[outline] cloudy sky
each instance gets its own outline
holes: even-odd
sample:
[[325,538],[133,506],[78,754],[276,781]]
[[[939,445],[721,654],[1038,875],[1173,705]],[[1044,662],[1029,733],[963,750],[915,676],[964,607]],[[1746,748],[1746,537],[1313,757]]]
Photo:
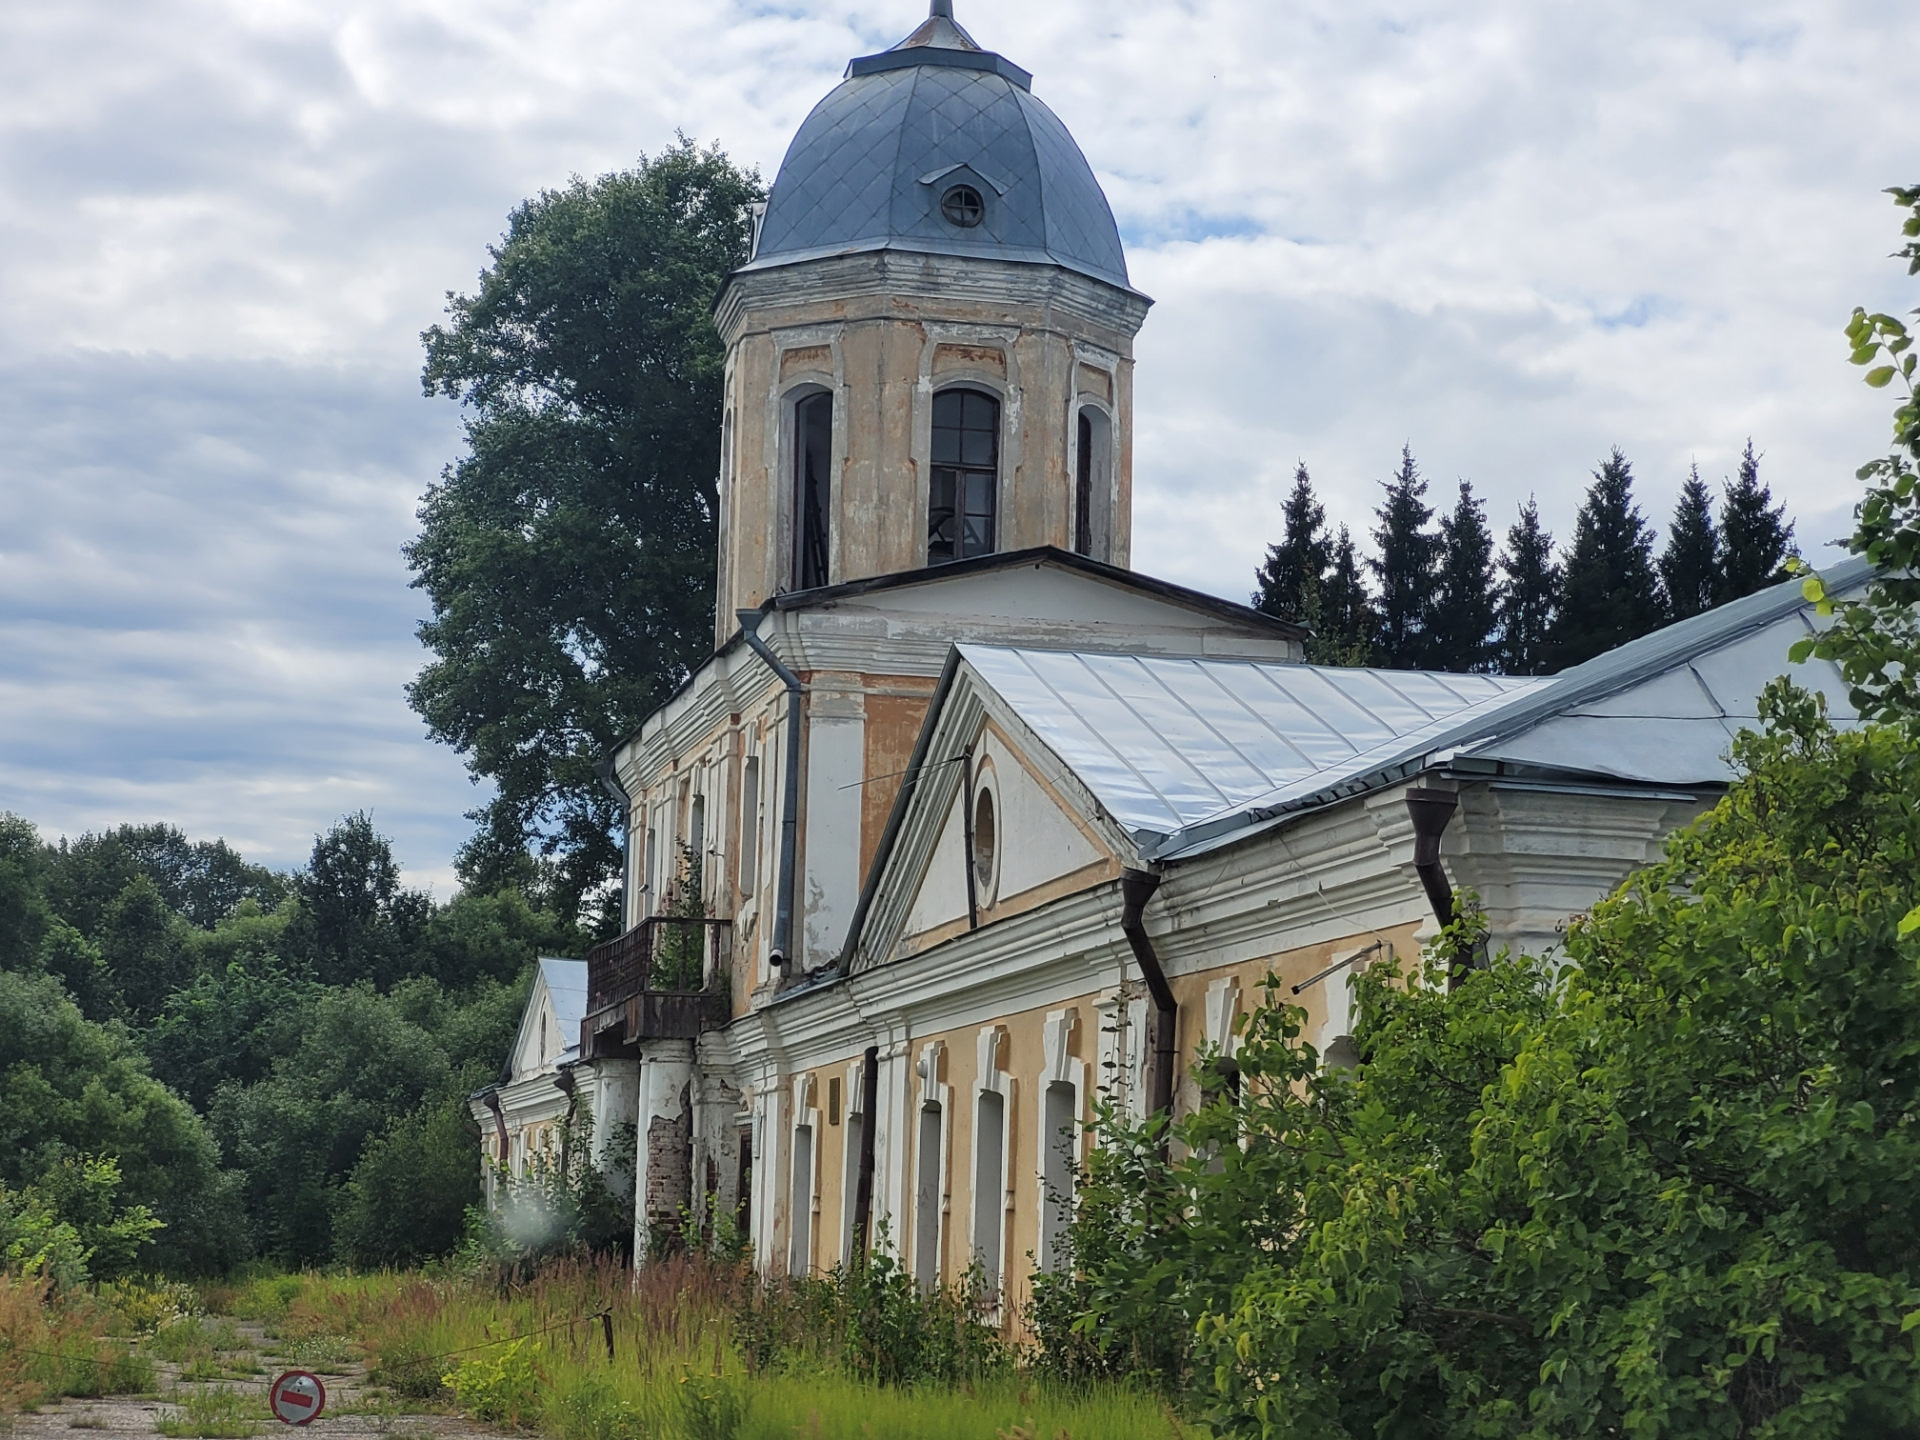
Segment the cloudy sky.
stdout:
[[[792,131],[853,55],[891,45],[925,13],[916,0],[679,0],[14,0],[0,7],[0,802],[53,834],[161,818],[284,866],[342,811],[370,808],[414,877],[446,893],[473,792],[457,757],[427,740],[400,691],[422,658],[412,631],[423,610],[400,555],[419,495],[458,448],[455,407],[420,397],[418,333],[474,279],[511,206],[540,187],[625,166],[683,131],[773,175]],[[959,0],[961,22],[1036,74],[1035,90],[1074,130],[1115,205],[1137,285],[1158,300],[1138,344],[1136,565],[1242,598],[1296,459],[1308,461],[1336,516],[1360,528],[1404,441],[1440,491],[1471,477],[1502,526],[1530,492],[1564,534],[1592,465],[1615,443],[1634,460],[1644,509],[1662,523],[1690,461],[1717,482],[1751,434],[1810,554],[1846,528],[1855,466],[1882,446],[1887,406],[1845,366],[1839,331],[1852,305],[1910,308],[1885,186],[1920,179],[1898,92],[1920,43],[1920,10],[1876,0],[1608,0],[1128,0]]]

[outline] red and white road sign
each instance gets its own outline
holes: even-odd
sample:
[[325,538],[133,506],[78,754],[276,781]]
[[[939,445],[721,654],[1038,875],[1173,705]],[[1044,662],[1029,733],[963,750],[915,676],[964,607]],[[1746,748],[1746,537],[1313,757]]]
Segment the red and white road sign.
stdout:
[[270,1405],[277,1418],[290,1425],[305,1425],[318,1418],[324,1408],[326,1396],[322,1381],[310,1372],[296,1370],[284,1373],[273,1382],[269,1392]]

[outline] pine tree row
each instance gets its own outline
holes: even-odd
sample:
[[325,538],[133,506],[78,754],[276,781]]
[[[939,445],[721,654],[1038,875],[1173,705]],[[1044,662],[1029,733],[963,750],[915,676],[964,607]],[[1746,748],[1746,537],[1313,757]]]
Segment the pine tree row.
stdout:
[[1749,440],[1736,478],[1726,481],[1717,517],[1696,465],[1682,488],[1664,548],[1655,555],[1655,535],[1633,499],[1631,465],[1617,446],[1596,471],[1576,520],[1572,545],[1558,557],[1532,498],[1521,508],[1498,554],[1483,503],[1463,479],[1453,509],[1437,518],[1409,447],[1374,513],[1373,555],[1361,556],[1346,525],[1330,533],[1307,468],[1299,464],[1283,512],[1283,539],[1269,548],[1251,603],[1268,614],[1305,624],[1313,631],[1307,658],[1321,664],[1540,674],[1573,666],[1659,627],[1752,592],[1782,579],[1794,529],[1759,477],[1759,458]]

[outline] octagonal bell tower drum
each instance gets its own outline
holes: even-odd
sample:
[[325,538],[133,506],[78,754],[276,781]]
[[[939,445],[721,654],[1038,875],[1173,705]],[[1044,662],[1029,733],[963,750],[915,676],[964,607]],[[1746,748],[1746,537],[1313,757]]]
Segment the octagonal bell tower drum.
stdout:
[[1032,94],[1028,72],[980,46],[953,21],[949,0],[936,0],[929,20],[893,49],[851,61],[845,80],[812,111],[793,140],[756,227],[753,258],[728,280],[715,314],[726,348],[717,642],[733,632],[735,612],[776,595],[1049,544],[1123,567],[1130,561],[1132,343],[1151,302],[1131,287],[1114,217],[1086,160],[1060,120]]

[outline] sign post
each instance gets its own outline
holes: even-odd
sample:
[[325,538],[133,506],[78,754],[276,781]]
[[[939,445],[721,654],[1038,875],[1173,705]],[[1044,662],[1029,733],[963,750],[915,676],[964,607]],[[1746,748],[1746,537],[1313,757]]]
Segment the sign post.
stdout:
[[286,1424],[298,1426],[305,1425],[319,1417],[324,1408],[326,1395],[324,1386],[317,1376],[305,1371],[293,1370],[283,1374],[274,1381],[269,1392],[270,1406],[275,1416]]

